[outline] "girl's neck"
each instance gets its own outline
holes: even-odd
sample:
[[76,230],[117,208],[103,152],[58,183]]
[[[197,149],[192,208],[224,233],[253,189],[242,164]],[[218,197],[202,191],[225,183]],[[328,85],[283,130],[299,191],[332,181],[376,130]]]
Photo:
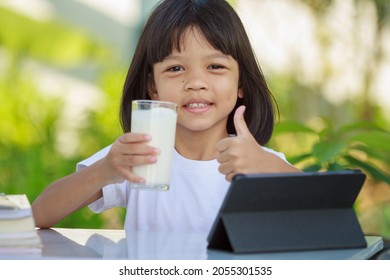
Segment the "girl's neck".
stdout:
[[215,159],[217,157],[216,144],[224,138],[228,137],[226,130],[218,133],[213,131],[212,135],[209,131],[193,132],[195,131],[183,131],[178,129],[176,133],[175,146],[176,151],[185,158],[193,160],[203,160],[203,161]]

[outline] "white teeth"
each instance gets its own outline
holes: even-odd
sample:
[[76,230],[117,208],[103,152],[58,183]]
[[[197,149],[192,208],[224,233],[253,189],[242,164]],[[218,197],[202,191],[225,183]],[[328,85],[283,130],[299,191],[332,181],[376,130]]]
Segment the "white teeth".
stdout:
[[192,104],[188,104],[187,107],[190,108],[203,108],[208,106],[208,104],[202,103],[190,103]]

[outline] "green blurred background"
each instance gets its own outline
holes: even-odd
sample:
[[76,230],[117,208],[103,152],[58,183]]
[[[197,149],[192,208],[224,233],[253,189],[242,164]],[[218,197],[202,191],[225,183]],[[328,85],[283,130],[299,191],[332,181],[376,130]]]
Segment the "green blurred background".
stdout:
[[[390,237],[390,83],[390,0],[236,0],[230,1],[243,20],[262,68],[279,105],[280,113],[274,135],[268,146],[285,153],[290,162],[305,170],[362,169],[368,176],[355,208],[365,233]],[[119,101],[126,72],[144,20],[157,1],[125,0],[110,1],[74,0],[0,0],[0,129],[0,193],[27,193],[31,203],[48,184],[75,171],[76,163],[112,143],[121,133],[118,115]],[[82,209],[59,223],[56,227],[123,228],[124,209],[113,209],[97,216],[88,209]]]

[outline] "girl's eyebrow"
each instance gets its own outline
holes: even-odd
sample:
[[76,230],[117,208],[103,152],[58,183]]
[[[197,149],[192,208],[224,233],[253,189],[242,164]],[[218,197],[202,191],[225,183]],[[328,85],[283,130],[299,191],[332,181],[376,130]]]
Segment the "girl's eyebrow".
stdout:
[[[209,55],[206,55],[205,58],[220,58],[228,60],[231,60],[231,56],[229,55],[224,54],[219,52],[215,53],[213,53]],[[179,55],[169,55],[163,59],[163,61],[170,60],[179,60],[183,59],[183,56]]]
[[230,55],[228,55],[218,52],[219,53],[215,53],[207,56],[209,58],[221,58],[229,60],[232,58]]

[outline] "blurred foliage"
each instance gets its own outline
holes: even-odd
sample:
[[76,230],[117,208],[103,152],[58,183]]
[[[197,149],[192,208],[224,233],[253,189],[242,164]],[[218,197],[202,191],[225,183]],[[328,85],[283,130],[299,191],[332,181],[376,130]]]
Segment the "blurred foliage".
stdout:
[[8,52],[15,57],[22,56],[27,56],[59,66],[67,67],[76,66],[84,62],[101,62],[110,56],[110,51],[106,48],[92,39],[82,30],[63,25],[56,21],[46,22],[40,22],[22,16],[6,9],[0,8],[0,45],[7,48]]
[[333,122],[328,122],[324,121],[325,126],[319,130],[314,129],[297,122],[285,121],[277,124],[274,137],[279,139],[284,134],[289,134],[295,136],[298,134],[309,134],[309,137],[316,138],[307,151],[294,156],[290,155],[289,160],[293,165],[300,166],[303,171],[320,171],[333,170],[360,169],[375,180],[385,182],[390,185],[390,132],[376,126],[369,122],[357,122],[349,125],[345,125],[336,130]]
[[[0,8],[0,49],[6,50],[0,53],[1,64],[0,87],[0,115],[3,119],[0,123],[0,191],[7,193],[26,193],[31,202],[52,182],[70,173],[74,172],[76,163],[96,152],[103,147],[109,145],[117,136],[120,132],[117,116],[120,92],[120,86],[123,82],[124,72],[117,69],[124,69],[118,65],[115,71],[110,70],[114,65],[106,66],[111,60],[112,49],[99,42],[82,30],[63,25],[57,22],[38,22]],[[70,156],[59,153],[58,148],[58,132],[62,129],[65,101],[60,95],[52,93],[42,93],[32,73],[24,68],[27,60],[32,58],[47,67],[54,67],[53,71],[65,71],[91,61],[98,67],[105,69],[98,78],[99,82],[98,86],[102,88],[105,94],[104,105],[96,111],[88,111],[86,125],[77,136],[82,139],[78,154]],[[57,226],[68,227],[96,228],[104,227],[107,222],[103,215],[95,215],[88,209],[81,209],[60,222]],[[12,27],[12,32],[4,26]],[[65,88],[61,94],[66,94]],[[123,211],[118,214],[123,215]]]

